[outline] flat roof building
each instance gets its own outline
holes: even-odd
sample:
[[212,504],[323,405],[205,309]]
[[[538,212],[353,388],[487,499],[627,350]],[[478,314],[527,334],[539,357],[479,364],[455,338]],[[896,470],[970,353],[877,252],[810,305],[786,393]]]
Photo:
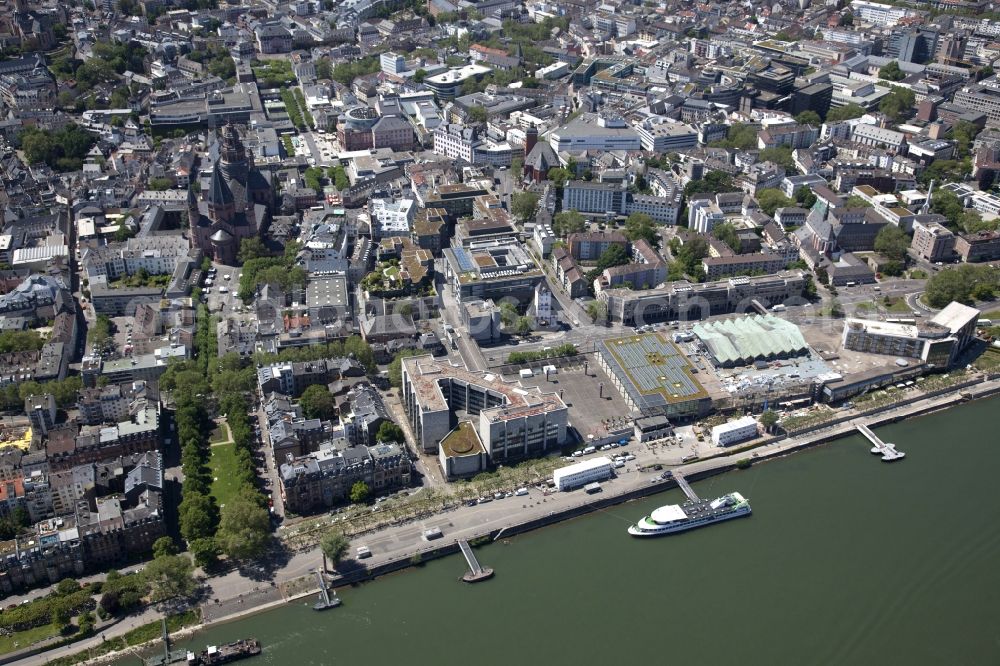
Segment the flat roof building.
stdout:
[[568,413],[565,403],[554,393],[544,393],[536,387],[526,387],[504,380],[496,374],[473,372],[426,355],[403,359],[402,365],[402,401],[418,447],[425,452],[438,452],[440,444],[458,423],[458,412],[469,416],[492,463],[523,459],[542,455],[562,445],[566,440]]
[[703,416],[711,409],[711,397],[694,376],[694,370],[686,358],[674,344],[658,332],[603,340],[597,343],[598,359],[600,365],[610,377],[631,410],[639,412],[644,416],[661,414],[670,419],[689,419]]

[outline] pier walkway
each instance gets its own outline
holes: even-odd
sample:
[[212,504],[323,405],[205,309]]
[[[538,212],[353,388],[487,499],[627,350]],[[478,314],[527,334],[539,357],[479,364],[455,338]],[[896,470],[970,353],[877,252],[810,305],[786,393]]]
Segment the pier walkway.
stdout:
[[882,461],[889,462],[901,459],[905,457],[905,453],[897,450],[894,444],[884,442],[876,435],[872,432],[868,426],[861,424],[857,424],[857,430],[872,443],[871,453],[878,455],[881,454]]
[[459,547],[468,564],[470,571],[463,576],[464,582],[476,582],[490,578],[493,574],[493,570],[489,568],[483,568],[479,563],[467,540],[458,540]]
[[314,606],[314,610],[324,610],[339,606],[341,602],[340,598],[335,594],[331,597],[328,589],[327,584],[322,572],[316,568],[315,573],[317,578],[319,589],[319,599]]
[[695,502],[700,501],[700,499],[691,487],[683,475],[678,470],[673,470],[672,475],[678,486],[682,490],[689,500]]

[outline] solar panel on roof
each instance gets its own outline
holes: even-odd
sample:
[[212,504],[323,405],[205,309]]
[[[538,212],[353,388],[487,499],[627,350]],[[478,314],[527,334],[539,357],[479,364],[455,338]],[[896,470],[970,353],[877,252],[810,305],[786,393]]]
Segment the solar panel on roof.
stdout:
[[458,261],[459,267],[462,272],[475,272],[475,265],[472,259],[463,248],[454,248],[454,255]]

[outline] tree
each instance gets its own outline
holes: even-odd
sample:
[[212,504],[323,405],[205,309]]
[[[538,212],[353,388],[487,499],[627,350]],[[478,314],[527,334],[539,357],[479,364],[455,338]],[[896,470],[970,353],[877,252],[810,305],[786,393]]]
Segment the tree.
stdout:
[[807,186],[800,186],[794,193],[796,202],[803,208],[810,209],[815,204],[817,197]]
[[[191,492],[185,492],[183,499],[179,507],[179,523],[181,533],[184,539],[190,543],[200,538],[210,537],[214,534],[218,520],[218,510],[212,497],[206,494]],[[186,477],[190,473],[185,469]]]
[[166,557],[176,554],[176,548],[172,538],[165,536],[157,539],[153,545],[153,549],[154,558]]
[[980,131],[979,127],[967,121],[962,120],[955,124],[951,132],[951,136],[956,142],[956,146],[959,157],[964,157],[969,154],[970,147]]
[[890,94],[883,98],[879,105],[879,110],[897,124],[910,117],[913,113],[915,101],[915,95],[913,91],[908,89],[898,87],[894,87]]
[[791,206],[794,202],[783,194],[779,189],[772,188],[760,190],[757,194],[757,201],[762,211],[769,216],[773,216],[776,210],[783,207]]
[[469,121],[476,123],[485,123],[488,118],[488,113],[484,106],[476,105],[469,108],[468,111]]
[[516,333],[521,336],[528,336],[532,331],[533,327],[533,323],[530,317],[523,316],[518,318],[515,328]]
[[388,370],[390,385],[397,388],[401,387],[402,380],[401,375],[402,362],[404,358],[415,356],[421,353],[414,350],[399,350],[389,365]]
[[583,215],[576,210],[563,210],[556,214],[553,219],[553,231],[559,236],[564,238],[573,233],[578,233],[584,231],[586,225],[586,221]]
[[405,437],[402,429],[396,424],[391,421],[384,421],[380,426],[376,435],[376,440],[380,442],[392,442],[401,443],[405,442]]
[[602,323],[606,322],[607,316],[607,306],[603,301],[595,300],[588,303],[586,309],[587,313],[595,323]]
[[264,508],[260,494],[251,489],[244,489],[226,503],[222,510],[220,523],[216,538],[222,551],[232,559],[243,560],[258,557],[265,552],[270,542],[270,523],[268,511]]
[[268,251],[264,243],[260,237],[253,236],[242,239],[238,256],[238,260],[241,264],[254,259],[268,256]]
[[357,504],[366,503],[371,493],[369,486],[363,481],[357,481],[352,485],[349,496],[351,502]]
[[58,596],[67,596],[80,590],[80,583],[76,580],[72,578],[68,578],[60,581],[56,586],[55,593]]
[[883,80],[894,81],[902,80],[906,75],[900,68],[898,60],[892,60],[879,69],[879,78]]
[[795,116],[796,122],[802,125],[819,125],[822,121],[818,113],[811,110],[805,110]]
[[757,135],[759,131],[759,127],[752,124],[736,123],[728,127],[726,139],[712,144],[718,147],[722,147],[739,150],[751,150],[757,146]]
[[771,432],[778,421],[778,416],[773,410],[765,410],[762,414],[760,419],[761,423],[764,427],[765,432]]
[[507,327],[512,327],[516,323],[519,313],[514,302],[510,300],[501,301],[500,308],[501,323]]
[[685,196],[689,197],[694,194],[703,193],[715,193],[728,192],[733,190],[733,185],[732,178],[728,173],[721,171],[710,171],[704,175],[703,179],[695,180],[690,181],[685,187],[684,192]]
[[739,253],[742,245],[738,234],[733,224],[727,222],[715,225],[712,230],[712,235],[719,240],[727,244],[735,253]]
[[910,244],[910,239],[902,229],[893,225],[887,225],[877,234],[874,244],[874,250],[894,261],[901,261],[906,258],[908,249]]
[[658,231],[652,218],[646,213],[637,212],[632,214],[627,218],[624,230],[624,235],[633,242],[642,239],[646,240],[651,246],[655,248],[659,247],[659,236]]
[[415,71],[413,78],[414,83],[422,83],[427,76],[427,72],[424,68],[420,68]]
[[[350,543],[346,536],[339,532],[329,532],[322,537],[320,543],[321,550],[325,559],[329,559],[334,570],[349,550]],[[324,561],[324,569],[327,567]]]
[[828,113],[826,119],[826,123],[831,123],[840,122],[860,117],[865,114],[865,110],[858,104],[851,103],[844,106],[831,109]]
[[966,264],[955,268],[947,268],[936,273],[926,282],[925,295],[927,301],[932,307],[941,308],[953,301],[969,304],[975,300],[991,300],[1000,289],[1000,269],[987,265],[981,266]]
[[829,276],[826,268],[822,267],[817,267],[815,271],[816,278],[819,283],[825,286],[829,285]]
[[792,148],[788,146],[777,146],[762,150],[759,155],[761,161],[769,161],[782,166],[787,170],[791,171],[795,169],[795,165]]
[[343,166],[337,165],[328,169],[328,176],[332,179],[337,190],[342,191],[350,187],[350,181]]
[[217,562],[219,551],[214,538],[202,538],[196,539],[189,543],[189,549],[194,559],[195,564],[204,568],[212,565]]
[[152,178],[147,182],[148,189],[155,191],[165,191],[174,187],[175,183],[171,178],[161,177],[159,178]]
[[522,223],[526,223],[534,218],[537,208],[539,199],[539,195],[533,192],[522,192],[514,194],[511,198],[511,211]]
[[193,565],[190,559],[182,555],[164,555],[155,557],[153,561],[146,565],[142,573],[150,586],[150,597],[155,603],[178,597],[190,597],[197,589],[198,585],[193,575]]
[[325,385],[310,385],[302,394],[299,400],[301,406],[305,417],[310,419],[317,418],[323,420],[329,420],[335,418],[337,414],[337,409],[335,400]]
[[573,176],[566,168],[556,167],[550,169],[547,174],[548,180],[552,181],[555,186],[560,189],[564,187],[566,182],[570,180]]

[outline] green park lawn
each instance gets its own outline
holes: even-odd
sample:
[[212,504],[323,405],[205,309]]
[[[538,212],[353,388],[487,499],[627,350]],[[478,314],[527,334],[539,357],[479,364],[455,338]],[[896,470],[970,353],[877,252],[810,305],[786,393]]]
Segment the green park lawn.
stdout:
[[882,300],[882,305],[886,310],[887,312],[899,314],[912,314],[912,311],[903,298],[897,298],[893,299],[890,299],[890,305],[886,306]]
[[17,632],[10,635],[0,635],[0,654],[5,654],[18,650],[24,649],[37,642],[59,635],[57,629],[52,625],[43,625],[43,626]]
[[231,436],[227,425],[224,421],[219,423],[217,427],[212,430],[209,440],[210,444],[214,444],[226,442],[231,440]]
[[239,488],[239,484],[237,480],[237,463],[235,453],[235,443],[229,443],[212,445],[209,466],[213,479],[211,493],[220,507],[228,502],[229,498],[233,496]]

